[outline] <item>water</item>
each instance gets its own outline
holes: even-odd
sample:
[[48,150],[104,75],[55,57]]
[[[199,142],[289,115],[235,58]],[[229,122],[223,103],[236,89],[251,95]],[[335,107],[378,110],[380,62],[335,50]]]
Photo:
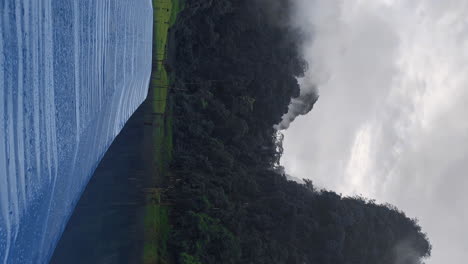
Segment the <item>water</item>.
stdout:
[[74,207],[102,156],[130,116],[147,95],[151,64],[152,11],[150,0],[74,0],[2,0],[0,4],[0,205],[0,263],[43,263],[48,261]]
[[151,119],[152,101],[147,99],[132,116],[112,144],[99,164],[79,201],[55,250],[51,260],[52,264],[112,263],[113,264],[142,263],[144,243],[144,230],[145,196],[143,190],[148,184],[154,174],[152,170],[152,127],[145,124],[145,120]]

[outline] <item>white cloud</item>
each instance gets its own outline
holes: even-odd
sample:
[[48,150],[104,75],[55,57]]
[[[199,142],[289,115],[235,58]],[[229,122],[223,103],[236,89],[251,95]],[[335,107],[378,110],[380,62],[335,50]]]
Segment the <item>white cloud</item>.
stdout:
[[[359,129],[355,137],[354,141],[346,168],[344,182],[345,182],[340,191],[350,193],[357,193],[362,192],[364,188],[372,190],[374,179],[366,176],[369,175],[373,166],[372,153],[373,146],[372,145],[372,127],[366,124],[361,128]],[[369,191],[365,191],[365,193],[369,193]]]
[[290,173],[300,178],[311,178],[319,185],[347,194],[361,193],[381,201],[394,203],[412,217],[419,217],[423,230],[427,231],[433,245],[433,257],[427,263],[463,263],[463,253],[468,247],[468,240],[461,231],[468,220],[468,214],[464,208],[468,201],[468,176],[468,120],[465,116],[468,112],[468,1],[460,0],[441,1],[435,0],[403,1],[351,0],[297,0],[296,24],[311,36],[311,42],[303,48],[310,65],[309,78],[317,83],[321,98],[308,116],[298,118],[285,133],[283,164]]

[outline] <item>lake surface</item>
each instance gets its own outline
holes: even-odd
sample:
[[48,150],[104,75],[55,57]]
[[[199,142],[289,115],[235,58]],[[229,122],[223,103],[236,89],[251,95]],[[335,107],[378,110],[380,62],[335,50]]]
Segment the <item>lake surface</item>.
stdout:
[[106,153],[87,186],[71,217],[54,253],[51,262],[56,264],[107,263],[117,264],[140,263],[143,252],[143,223],[145,199],[142,189],[146,186],[152,175],[151,159],[152,155],[152,127],[145,125],[145,119],[151,111],[151,101],[146,100],[128,121],[120,133],[116,138]]
[[73,210],[91,176],[105,152],[131,115],[146,97],[151,68],[152,24],[152,8],[150,0],[39,0],[0,0],[0,198],[0,263],[43,263],[49,260]]

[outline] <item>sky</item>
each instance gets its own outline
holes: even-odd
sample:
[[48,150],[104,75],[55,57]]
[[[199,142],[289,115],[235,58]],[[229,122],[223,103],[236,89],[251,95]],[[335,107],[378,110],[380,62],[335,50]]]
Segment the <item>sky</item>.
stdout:
[[466,263],[463,258],[468,249],[468,234],[465,223],[468,223],[468,9],[468,0],[297,0],[293,23],[309,36],[302,50],[310,66],[303,83],[315,83],[321,97],[308,115],[298,117],[285,132],[284,154],[281,162],[288,173],[296,177],[312,179],[316,185],[347,195],[360,194],[383,203],[387,202],[396,205],[410,217],[416,217],[433,245],[432,256],[426,264]]

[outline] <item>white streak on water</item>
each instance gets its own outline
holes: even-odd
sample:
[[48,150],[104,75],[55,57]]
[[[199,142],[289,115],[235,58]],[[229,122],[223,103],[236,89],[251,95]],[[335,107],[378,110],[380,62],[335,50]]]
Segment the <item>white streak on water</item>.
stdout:
[[[10,244],[6,241],[10,241],[11,237],[11,227],[9,215],[9,207],[8,190],[4,187],[8,186],[7,177],[0,177],[0,213],[1,217],[0,219],[1,223],[0,228],[0,250],[3,250],[5,253],[2,260],[3,263],[6,264],[8,259],[8,253]],[[2,125],[0,128],[0,168],[6,168],[7,166],[6,144],[5,143],[6,136],[5,131],[6,118],[2,113],[0,116],[0,125]],[[3,41],[3,30],[0,34],[0,68],[5,68],[4,60]],[[0,92],[0,108],[1,113],[5,112],[5,105],[6,101],[5,96],[5,91],[3,88]],[[4,72],[2,69],[0,72],[0,80],[2,84],[4,81]],[[0,29],[5,27],[5,19],[0,19]],[[2,16],[4,18],[5,11]]]
[[80,42],[79,31],[78,31],[80,23],[79,20],[79,15],[78,2],[74,0],[73,5],[73,15],[74,21],[73,25],[74,35],[74,69],[75,71],[74,76],[75,96],[76,100],[75,105],[76,130],[77,131],[76,136],[76,140],[79,141],[79,137],[81,133],[80,118],[80,79],[80,65],[79,61],[80,49]]
[[0,263],[43,263],[48,261],[66,222],[98,162],[132,113],[147,95],[151,66],[152,14],[151,0],[137,0],[130,2],[122,0],[109,1],[77,0],[73,1],[31,0],[0,0],[0,216]]

